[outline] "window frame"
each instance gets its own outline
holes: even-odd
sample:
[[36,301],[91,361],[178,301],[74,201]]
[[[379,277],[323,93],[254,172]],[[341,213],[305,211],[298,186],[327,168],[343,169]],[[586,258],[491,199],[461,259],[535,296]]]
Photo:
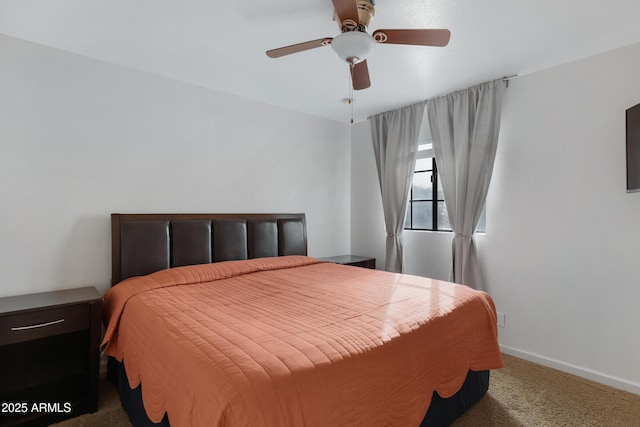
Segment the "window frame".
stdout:
[[[438,199],[438,188],[439,178],[436,160],[431,144],[425,144],[420,146],[416,156],[416,160],[420,159],[431,158],[431,169],[422,169],[418,170],[414,167],[411,186],[409,192],[404,230],[419,231],[452,232],[452,228],[439,228],[438,219],[438,204],[441,203],[446,207],[444,199]],[[417,202],[420,203],[430,203],[432,211],[431,228],[414,227],[413,220],[413,204]],[[432,194],[430,199],[414,199],[414,193],[413,177],[418,173],[429,173],[432,187]],[[407,228],[407,217],[409,226]]]
[[[422,173],[431,171],[432,193],[431,199],[413,199],[413,175],[407,203],[403,230],[408,231],[450,232],[453,232],[447,217],[446,228],[439,228],[438,219],[438,207],[440,202],[448,212],[444,198],[440,199],[438,197],[439,174],[431,139],[428,139],[419,145],[418,151],[416,154],[416,160],[427,158],[432,158],[431,169],[426,169],[416,170],[415,165],[413,173]],[[432,228],[417,228],[413,227],[413,202],[431,202],[432,212]],[[474,234],[487,234],[486,209],[487,209],[486,203],[482,211],[481,216]],[[408,217],[409,228],[406,226],[407,222]]]

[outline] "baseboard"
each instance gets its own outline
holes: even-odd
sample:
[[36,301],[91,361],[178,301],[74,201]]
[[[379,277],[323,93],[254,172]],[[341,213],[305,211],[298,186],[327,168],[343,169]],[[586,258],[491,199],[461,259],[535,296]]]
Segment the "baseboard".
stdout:
[[608,375],[582,367],[577,366],[558,360],[546,357],[536,354],[502,345],[500,345],[501,351],[505,354],[509,355],[558,370],[567,373],[574,375],[599,383],[604,384],[622,390],[640,395],[640,384],[630,381]]

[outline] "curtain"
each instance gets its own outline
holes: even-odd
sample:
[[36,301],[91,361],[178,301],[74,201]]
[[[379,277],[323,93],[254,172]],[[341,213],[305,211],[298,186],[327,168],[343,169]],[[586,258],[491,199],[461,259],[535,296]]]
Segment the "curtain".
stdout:
[[473,234],[485,204],[494,164],[500,127],[502,93],[504,86],[503,80],[499,79],[444,96],[427,100],[427,113],[433,141],[433,146],[451,226],[453,230],[451,280],[478,289],[484,289],[478,263]]
[[373,145],[381,191],[386,232],[386,258],[385,267],[387,271],[402,273],[404,271],[402,237],[409,192],[414,170],[416,153],[418,148],[418,137],[424,113],[425,102],[416,104],[373,116],[370,120]]

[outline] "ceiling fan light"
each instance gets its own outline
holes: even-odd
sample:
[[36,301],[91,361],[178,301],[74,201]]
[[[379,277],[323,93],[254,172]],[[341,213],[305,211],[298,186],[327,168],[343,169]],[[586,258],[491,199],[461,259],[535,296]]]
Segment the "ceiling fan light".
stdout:
[[363,61],[366,57],[373,49],[376,43],[375,39],[365,32],[355,31],[351,31],[340,34],[334,38],[331,43],[332,48],[343,61],[354,64]]

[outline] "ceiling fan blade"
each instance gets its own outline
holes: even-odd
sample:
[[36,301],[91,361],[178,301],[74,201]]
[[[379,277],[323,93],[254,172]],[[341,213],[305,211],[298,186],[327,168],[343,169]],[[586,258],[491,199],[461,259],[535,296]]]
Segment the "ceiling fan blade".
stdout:
[[266,55],[272,58],[276,58],[287,55],[311,49],[328,45],[331,43],[332,38],[328,37],[296,44],[279,48],[274,49],[266,51]]
[[347,20],[352,20],[356,26],[359,24],[359,18],[358,9],[357,5],[356,0],[332,0],[336,13],[341,22],[343,23]]
[[433,46],[442,47],[447,45],[450,39],[451,34],[448,29],[380,29],[375,31],[372,35],[378,43],[389,44],[401,44],[412,45]]
[[352,81],[354,90],[360,90],[365,89],[371,86],[367,63],[366,60],[363,61],[350,66]]

